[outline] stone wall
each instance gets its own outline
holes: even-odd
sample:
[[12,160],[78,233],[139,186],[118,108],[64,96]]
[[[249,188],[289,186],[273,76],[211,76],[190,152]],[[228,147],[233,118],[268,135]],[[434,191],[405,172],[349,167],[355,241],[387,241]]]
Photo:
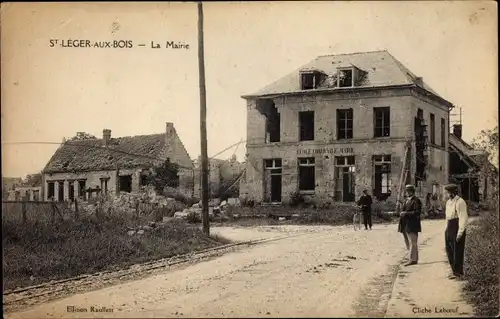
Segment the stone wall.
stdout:
[[[364,92],[308,96],[288,96],[275,98],[274,102],[280,114],[281,127],[280,142],[265,144],[265,117],[256,108],[257,103],[253,100],[247,101],[247,150],[246,173],[241,183],[240,194],[241,199],[252,199],[258,202],[263,201],[263,159],[281,158],[283,167],[282,172],[282,192],[283,202],[288,202],[290,193],[298,190],[298,157],[315,157],[315,167],[316,183],[315,196],[332,197],[335,189],[334,168],[334,156],[355,156],[355,190],[357,199],[363,189],[373,192],[374,169],[372,155],[392,155],[391,167],[392,197],[395,197],[405,152],[405,140],[414,140],[414,120],[417,108],[423,102],[420,97],[409,89],[395,89]],[[435,147],[430,149],[430,158],[431,168],[428,174],[429,180],[443,183],[447,178],[447,153]],[[354,125],[353,140],[337,140],[337,109],[352,108]],[[374,107],[390,107],[391,137],[374,138]],[[315,110],[315,140],[299,142],[299,133],[298,112]],[[408,182],[414,182],[413,177],[415,169],[415,147],[413,142],[410,160],[411,173]],[[436,106],[436,120],[446,114],[442,106],[439,110]]]

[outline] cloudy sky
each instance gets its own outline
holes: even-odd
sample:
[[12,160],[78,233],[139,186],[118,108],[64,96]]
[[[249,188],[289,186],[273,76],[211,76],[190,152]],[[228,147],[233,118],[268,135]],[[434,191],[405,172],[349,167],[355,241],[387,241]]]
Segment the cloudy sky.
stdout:
[[[9,144],[13,142],[59,142],[81,130],[100,137],[104,128],[111,128],[113,137],[165,132],[165,122],[173,122],[191,157],[200,155],[197,44],[197,9],[195,3],[136,3],[50,4],[46,3],[2,4],[1,54],[2,174],[6,176],[20,176],[41,170],[58,146],[54,144]],[[246,103],[240,96],[255,91],[313,59],[318,55],[379,50],[387,50],[444,97],[463,109],[464,139],[471,140],[481,129],[495,126],[497,122],[497,20],[495,3],[478,1],[442,2],[297,2],[205,3],[205,50],[208,122],[208,151],[211,156],[246,137]],[[50,39],[100,41],[131,40],[135,48],[129,49],[49,47]],[[163,44],[167,41],[178,41],[191,45],[189,50],[150,49],[151,40]],[[246,149],[242,146],[235,151],[238,158],[243,158]],[[232,149],[220,156],[225,159],[233,154]],[[143,42],[147,47],[136,47]]]

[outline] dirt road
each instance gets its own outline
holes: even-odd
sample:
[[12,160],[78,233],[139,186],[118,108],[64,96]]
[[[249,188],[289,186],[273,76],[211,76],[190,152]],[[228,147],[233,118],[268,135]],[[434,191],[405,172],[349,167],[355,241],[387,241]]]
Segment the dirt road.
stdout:
[[[77,295],[34,307],[25,311],[7,314],[6,318],[104,318],[201,317],[287,317],[384,316],[392,290],[397,268],[406,252],[401,236],[396,230],[397,225],[375,225],[372,231],[355,231],[348,227],[308,226],[285,226],[238,229],[224,228],[212,230],[233,239],[244,240],[275,237],[286,234],[292,236],[285,239],[267,242],[224,255],[215,259],[167,272],[147,278]],[[443,221],[425,221],[419,241],[423,242],[442,235]],[[420,257],[423,263],[426,257],[423,253]]]

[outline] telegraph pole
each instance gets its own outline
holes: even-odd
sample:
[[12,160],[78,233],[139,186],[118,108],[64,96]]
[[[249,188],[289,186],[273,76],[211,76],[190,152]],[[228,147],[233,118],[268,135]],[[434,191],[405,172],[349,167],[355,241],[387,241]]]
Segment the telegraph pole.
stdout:
[[209,222],[208,199],[209,195],[208,182],[208,161],[207,142],[206,119],[206,98],[205,75],[204,57],[203,22],[203,7],[201,1],[197,3],[198,11],[198,51],[199,73],[200,111],[200,127],[201,149],[201,177],[202,199],[202,216],[203,232],[207,235],[209,235]]

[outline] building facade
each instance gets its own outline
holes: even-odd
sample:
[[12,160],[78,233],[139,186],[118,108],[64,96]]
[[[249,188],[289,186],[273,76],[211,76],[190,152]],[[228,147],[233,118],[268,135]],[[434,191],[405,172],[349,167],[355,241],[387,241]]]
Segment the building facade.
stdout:
[[299,193],[318,201],[354,202],[365,189],[380,199],[394,199],[404,168],[409,170],[403,183],[416,183],[419,194],[425,194],[431,189],[440,189],[448,180],[448,154],[449,114],[452,104],[442,98],[386,51],[326,56],[320,56],[303,67],[271,84],[254,94],[243,96],[247,101],[247,153],[245,175],[241,184],[240,198],[259,202],[288,202],[294,194]]
[[172,123],[166,122],[166,133],[139,136],[112,138],[110,129],[103,129],[103,139],[89,139],[64,142],[50,159],[43,171],[44,200],[52,200],[59,201],[79,199],[86,200],[93,194],[100,192],[114,196],[122,192],[138,192],[146,184],[145,175],[150,168],[167,160],[180,166],[178,174],[179,178],[179,190],[192,197],[193,187],[193,166],[190,158]]
[[[237,180],[243,172],[244,167],[237,159],[234,154],[229,160],[216,159],[214,158],[209,159],[209,181],[210,195],[212,198],[217,197],[224,197],[225,193],[229,193],[226,195],[231,195],[236,192],[238,194],[239,184]],[[201,198],[201,156],[194,162],[195,172],[194,198]],[[227,189],[231,187],[231,191]]]

